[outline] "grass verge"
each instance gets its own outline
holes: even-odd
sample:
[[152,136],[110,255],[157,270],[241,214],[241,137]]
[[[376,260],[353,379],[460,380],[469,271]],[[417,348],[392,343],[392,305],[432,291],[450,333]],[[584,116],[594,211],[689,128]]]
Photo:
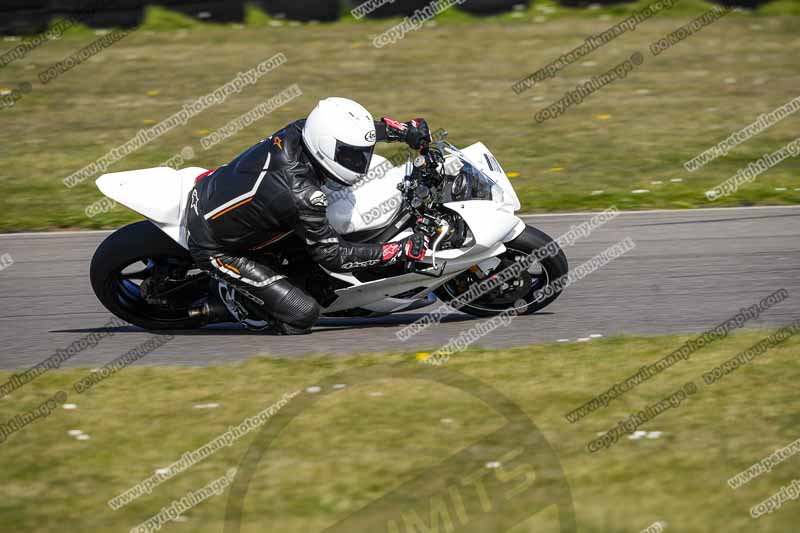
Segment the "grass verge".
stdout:
[[[566,422],[564,415],[603,390],[679,347],[688,336],[620,337],[573,344],[546,344],[508,350],[473,350],[455,355],[445,366],[494,387],[516,404],[535,424],[556,452],[572,492],[579,532],[640,531],[657,520],[676,531],[790,531],[800,516],[800,501],[788,501],[776,512],[754,521],[748,510],[793,480],[797,456],[735,491],[726,485],[727,479],[797,438],[796,385],[800,339],[792,338],[712,386],[704,386],[700,376],[764,337],[768,332],[746,331],[715,342],[575,424]],[[0,401],[0,420],[4,421],[36,406],[60,389],[69,392],[76,409],[61,409],[10,436],[0,447],[0,466],[6,480],[0,487],[0,520],[9,531],[119,531],[136,526],[191,490],[197,490],[239,464],[255,437],[249,434],[116,512],[107,507],[106,501],[293,391],[304,391],[335,373],[381,363],[415,359],[412,353],[335,358],[265,359],[204,368],[130,367],[79,396],[70,389],[88,370],[75,369],[49,372]],[[368,382],[349,381],[291,420],[257,468],[244,504],[244,531],[317,531],[329,526],[416,477],[504,425],[501,415],[469,392],[415,380],[387,378]],[[700,390],[686,402],[642,426],[641,430],[662,432],[659,438],[621,439],[613,448],[589,454],[586,443],[632,413],[668,395],[691,380]],[[185,521],[167,525],[172,531],[221,531],[227,494],[209,499],[186,513]],[[512,531],[559,531],[552,507],[532,517]],[[503,515],[519,511],[527,502],[519,501],[481,526],[483,531],[497,531]],[[503,444],[526,442],[530,434],[506,434]],[[78,440],[67,433],[80,428],[90,439]],[[473,507],[466,507],[469,518],[482,514]],[[411,498],[405,504],[428,506]],[[483,450],[492,455],[492,443]]]
[[[307,115],[319,99],[336,94],[359,100],[377,116],[426,117],[433,128],[448,128],[451,141],[460,146],[484,140],[510,175],[526,212],[603,209],[612,204],[624,209],[790,204],[800,203],[799,159],[785,160],[726,198],[710,203],[703,194],[767,152],[774,152],[796,138],[798,115],[791,116],[694,173],[687,172],[682,164],[768,112],[796,98],[799,17],[733,13],[654,58],[647,46],[685,24],[710,4],[688,1],[644,23],[532,89],[516,96],[510,86],[623,18],[630,6],[563,14],[561,9],[546,13],[540,3],[516,18],[511,14],[482,19],[447,11],[435,22],[382,49],[372,48],[372,38],[397,23],[393,20],[296,25],[263,17],[259,24],[231,26],[186,22],[186,27],[170,31],[181,16],[157,10],[140,29],[44,86],[38,82],[37,74],[97,39],[95,32],[79,31],[47,43],[0,70],[0,90],[12,90],[27,81],[34,87],[11,108],[1,109],[0,231],[113,227],[139,218],[122,206],[90,218],[84,210],[102,197],[91,179],[69,190],[61,180],[180,110],[186,102],[203,96],[277,52],[285,52],[287,64],[109,167],[108,172],[153,167],[191,146],[195,156],[183,164],[210,168],[225,163],[253,143],[294,120]],[[637,50],[645,54],[645,63],[627,76],[591,95],[556,119],[537,125],[533,116],[579,84],[612,68]],[[295,82],[304,95],[207,151],[199,140]]]

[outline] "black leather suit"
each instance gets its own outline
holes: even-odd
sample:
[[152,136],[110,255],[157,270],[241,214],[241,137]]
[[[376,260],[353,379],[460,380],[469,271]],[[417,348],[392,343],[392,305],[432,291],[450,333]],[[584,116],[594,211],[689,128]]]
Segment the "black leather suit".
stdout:
[[[313,261],[332,271],[352,271],[382,263],[383,243],[350,243],[341,238],[329,224],[326,213],[327,199],[320,187],[326,174],[308,154],[302,140],[304,120],[294,122],[248,149],[228,164],[201,176],[190,196],[187,218],[190,252],[200,268],[236,287],[260,307],[262,318],[291,326],[283,332],[295,333],[310,329],[320,314],[319,304],[302,289],[293,285],[282,273],[249,258],[254,251],[276,242],[293,233],[305,242]],[[387,141],[386,124],[376,121],[376,138],[380,141]]]

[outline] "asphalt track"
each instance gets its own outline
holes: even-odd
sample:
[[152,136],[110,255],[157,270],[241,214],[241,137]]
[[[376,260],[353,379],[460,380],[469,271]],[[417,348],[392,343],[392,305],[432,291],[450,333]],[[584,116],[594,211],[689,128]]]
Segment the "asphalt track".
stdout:
[[[714,326],[780,288],[787,289],[791,297],[771,309],[746,327],[776,327],[800,318],[800,206],[625,213],[565,250],[572,268],[630,235],[637,247],[566,289],[557,301],[541,313],[517,318],[507,328],[499,328],[477,342],[484,347],[505,347],[568,339],[570,343],[592,335],[695,333]],[[58,233],[0,235],[0,255],[10,253],[15,263],[0,272],[0,369],[21,369],[32,366],[92,331],[99,331],[111,317],[95,299],[87,279],[90,257],[107,232]],[[141,360],[140,364],[176,364],[203,365],[261,356],[300,356],[307,353],[343,354],[402,350],[415,351],[437,348],[479,320],[459,313],[403,344],[394,335],[399,329],[421,316],[423,310],[375,319],[322,319],[311,336],[277,337],[243,331],[234,326],[175,333],[175,338]],[[70,359],[64,366],[98,367],[150,338],[150,334],[132,326],[113,328],[114,335]],[[573,225],[590,218],[590,214],[527,216],[525,221],[556,237]]]

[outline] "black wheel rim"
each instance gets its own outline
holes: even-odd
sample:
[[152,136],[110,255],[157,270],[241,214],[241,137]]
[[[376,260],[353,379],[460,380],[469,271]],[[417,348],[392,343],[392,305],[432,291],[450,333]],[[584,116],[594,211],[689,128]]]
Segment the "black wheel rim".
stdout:
[[[164,304],[148,302],[142,294],[142,285],[155,274],[166,269],[185,269],[190,273],[193,266],[178,258],[154,258],[146,257],[136,259],[121,267],[111,278],[112,287],[118,304],[125,312],[148,321],[167,323],[183,321],[189,318],[188,311],[191,306],[188,302],[183,304],[175,305],[173,300],[169,299],[169,303]],[[188,276],[183,283],[177,281],[164,295],[174,294],[179,296],[181,290],[191,290],[193,284],[197,283],[199,279]]]
[[[495,313],[513,309],[520,313],[524,313],[529,307],[541,302],[534,297],[535,293],[550,284],[550,275],[546,267],[539,261],[535,261],[517,278],[509,280],[500,287],[465,304],[474,309],[486,312]],[[443,289],[453,298],[461,294],[473,284],[482,280],[470,280],[471,273],[464,273],[443,285]],[[528,253],[517,249],[507,248],[506,252],[497,257],[501,262],[488,276],[495,275],[514,263],[530,256]],[[460,290],[459,283],[465,286],[465,290]],[[465,277],[470,281],[465,284]]]

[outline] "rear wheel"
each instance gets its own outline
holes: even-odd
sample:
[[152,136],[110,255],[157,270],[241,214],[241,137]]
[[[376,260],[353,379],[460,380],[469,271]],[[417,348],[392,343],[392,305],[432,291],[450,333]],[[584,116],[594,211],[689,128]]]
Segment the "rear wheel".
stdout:
[[143,221],[123,227],[105,239],[93,256],[90,271],[91,284],[97,297],[106,308],[120,318],[148,330],[185,329],[196,328],[203,325],[202,318],[189,316],[189,310],[195,302],[207,294],[209,283],[208,276],[195,267],[189,253],[149,221]]
[[[531,314],[544,308],[550,304],[560,295],[561,291],[553,286],[553,293],[543,298],[540,292],[559,278],[568,273],[568,263],[564,252],[558,247],[556,253],[535,261],[517,277],[508,280],[501,285],[467,303],[456,307],[461,311],[480,317],[493,316],[514,308],[518,314]],[[546,247],[553,242],[552,238],[543,232],[530,226],[526,226],[525,230],[513,241],[506,243],[506,251],[497,258],[501,261],[488,275],[470,270],[448,281],[436,290],[436,295],[446,303],[463,294],[472,287],[531,255],[535,251]]]

